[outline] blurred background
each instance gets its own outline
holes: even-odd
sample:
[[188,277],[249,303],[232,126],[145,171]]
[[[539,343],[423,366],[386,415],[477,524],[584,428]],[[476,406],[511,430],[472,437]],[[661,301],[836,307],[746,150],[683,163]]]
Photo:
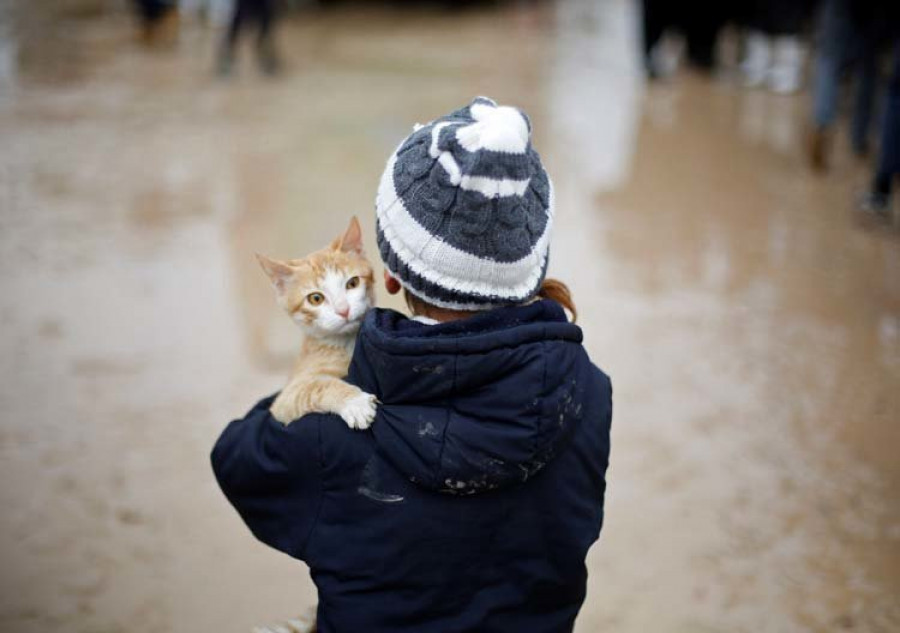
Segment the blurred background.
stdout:
[[294,258],[324,245],[358,213],[374,255],[374,195],[385,159],[410,129],[483,95],[524,108],[533,119],[536,146],[556,184],[557,210],[550,274],[571,284],[590,354],[613,378],[616,405],[605,531],[589,557],[590,585],[577,632],[900,632],[900,219],[890,189],[900,153],[894,3],[857,1],[708,3],[649,0],[361,1],[185,0],[179,3],[123,0],[2,0],[0,11],[0,627],[4,633],[238,631],[294,616],[316,600],[304,566],[257,543],[216,488],[207,455],[224,424],[282,385],[300,334],[278,308],[252,253]]

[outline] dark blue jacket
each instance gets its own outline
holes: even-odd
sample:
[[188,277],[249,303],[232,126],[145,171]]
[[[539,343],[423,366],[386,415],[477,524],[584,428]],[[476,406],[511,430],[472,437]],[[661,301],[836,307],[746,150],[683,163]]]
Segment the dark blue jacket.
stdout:
[[557,303],[540,301],[527,306],[494,310],[462,320],[428,327],[389,310],[371,310],[361,329],[347,380],[380,399],[377,417],[369,431],[353,431],[335,415],[312,414],[284,427],[270,417],[268,398],[226,428],[212,452],[213,467],[222,489],[258,539],[308,564],[319,591],[319,625],[321,633],[558,633],[571,630],[586,591],[585,555],[601,530],[611,417],[611,385],[607,376],[591,364],[583,348],[581,329],[569,323]]

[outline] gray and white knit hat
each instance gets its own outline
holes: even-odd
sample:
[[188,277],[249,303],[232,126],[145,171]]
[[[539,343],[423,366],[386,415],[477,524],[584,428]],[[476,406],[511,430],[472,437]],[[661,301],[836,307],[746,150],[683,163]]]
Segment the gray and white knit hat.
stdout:
[[431,304],[450,309],[478,310],[519,303],[535,296],[546,273],[553,212],[553,188],[536,151],[531,147],[531,125],[526,115],[514,107],[500,106],[488,98],[478,97],[469,105],[420,127],[401,143],[388,162],[376,197],[377,239],[382,259],[390,273],[414,295]]

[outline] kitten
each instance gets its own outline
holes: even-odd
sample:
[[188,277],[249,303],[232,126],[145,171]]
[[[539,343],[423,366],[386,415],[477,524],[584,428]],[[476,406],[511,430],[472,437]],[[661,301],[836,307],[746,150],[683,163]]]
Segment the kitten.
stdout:
[[257,254],[260,264],[273,283],[278,303],[298,323],[306,335],[288,382],[269,409],[274,417],[284,425],[310,412],[335,413],[342,417],[352,429],[367,429],[375,418],[376,398],[341,380],[347,373],[357,333],[365,313],[374,303],[374,271],[363,253],[361,229],[357,218],[353,217],[345,233],[333,241],[329,247],[315,252],[302,259],[279,261]]

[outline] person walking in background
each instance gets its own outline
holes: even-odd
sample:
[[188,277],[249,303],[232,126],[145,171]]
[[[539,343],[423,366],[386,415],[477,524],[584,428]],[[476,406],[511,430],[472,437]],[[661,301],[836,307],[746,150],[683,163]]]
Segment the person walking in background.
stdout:
[[274,25],[277,15],[275,0],[234,0],[232,17],[222,45],[218,63],[218,71],[221,76],[231,75],[235,61],[236,47],[242,31],[249,28],[255,23],[257,30],[256,51],[258,63],[263,72],[270,75],[275,74],[281,69],[281,64],[276,51],[273,34]]
[[801,39],[801,33],[812,11],[812,0],[750,0],[744,4],[739,20],[746,27],[745,52],[741,67],[745,83],[748,87],[766,86],[774,92],[781,94],[791,94],[801,89],[805,54],[805,49]]
[[900,173],[900,38],[894,43],[893,69],[887,94],[879,155],[871,188],[863,198],[862,209],[887,219],[891,217],[892,192],[894,180]]
[[865,156],[869,149],[873,115],[878,88],[878,57],[890,27],[889,3],[878,0],[825,0],[821,12],[818,42],[813,84],[813,127],[809,150],[810,165],[816,172],[827,169],[832,139],[832,130],[837,114],[842,74],[849,69],[855,76],[855,91],[850,129],[851,148],[857,156]]
[[693,67],[707,71],[712,70],[715,64],[715,47],[720,30],[725,23],[727,15],[724,9],[713,3],[690,2],[686,3],[675,3],[670,0],[643,0],[642,6],[643,18],[643,49],[645,70],[649,78],[656,78],[664,74],[658,53],[658,45],[667,31],[671,29],[680,30],[684,35],[686,43],[688,60]]

